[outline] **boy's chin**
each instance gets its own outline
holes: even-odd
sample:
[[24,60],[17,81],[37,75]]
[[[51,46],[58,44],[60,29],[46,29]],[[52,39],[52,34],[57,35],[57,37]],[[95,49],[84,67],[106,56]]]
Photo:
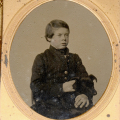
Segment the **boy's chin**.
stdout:
[[64,48],[58,48],[61,49],[65,49],[67,47],[62,47]]
[[64,49],[68,46],[63,46],[58,49]]

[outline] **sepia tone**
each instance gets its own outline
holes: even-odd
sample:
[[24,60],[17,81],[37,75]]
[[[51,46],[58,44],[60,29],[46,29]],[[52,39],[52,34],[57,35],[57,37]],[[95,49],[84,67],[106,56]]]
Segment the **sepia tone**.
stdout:
[[109,114],[108,115],[109,117]]
[[[93,100],[94,104],[98,101],[104,92],[106,88],[110,78],[110,76],[112,69],[112,55],[110,43],[106,33],[103,27],[96,17],[93,14],[83,7],[77,4],[68,1],[64,2],[59,1],[57,2],[49,2],[42,5],[38,7],[34,10],[28,15],[26,17],[18,29],[14,37],[10,53],[10,60],[11,74],[15,85],[19,93],[25,102],[30,106],[31,106],[31,91],[29,85],[30,85],[31,73],[32,65],[36,55],[41,53],[45,51],[45,50],[49,48],[49,44],[45,39],[45,28],[48,22],[49,22],[54,19],[61,19],[68,23],[70,28],[70,32],[68,48],[70,49],[70,52],[78,54],[82,60],[84,66],[89,74],[93,74],[97,77],[98,81],[97,84],[95,81],[95,88],[98,92],[98,94],[97,95],[93,97]],[[61,12],[59,12],[61,8],[62,8]],[[69,9],[72,8],[74,9]],[[50,11],[48,10],[51,9]],[[70,14],[69,16],[67,15]],[[103,51],[105,50],[106,52]],[[20,87],[23,86],[25,87]]]

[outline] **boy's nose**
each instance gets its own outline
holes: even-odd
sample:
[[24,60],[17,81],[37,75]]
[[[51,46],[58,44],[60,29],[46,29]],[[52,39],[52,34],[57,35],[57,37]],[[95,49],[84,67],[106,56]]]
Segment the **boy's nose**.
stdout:
[[66,41],[66,39],[64,35],[62,36],[62,40]]
[[66,41],[65,37],[64,39],[61,40]]

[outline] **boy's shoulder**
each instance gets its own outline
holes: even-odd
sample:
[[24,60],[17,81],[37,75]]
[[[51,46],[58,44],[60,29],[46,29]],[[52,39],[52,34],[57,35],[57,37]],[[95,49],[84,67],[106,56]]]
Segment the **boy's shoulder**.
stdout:
[[43,58],[46,54],[47,52],[48,54],[49,49],[46,49],[44,52],[37,54],[36,59]]
[[70,51],[69,55],[76,57],[78,57],[80,56],[76,53],[71,53]]
[[78,61],[81,62],[82,60],[78,54],[74,53],[70,53],[68,54],[72,57],[69,58],[73,58],[77,63]]
[[[51,54],[50,49],[46,49],[44,52],[40,53],[35,57],[38,59],[45,58],[47,56]],[[80,59],[79,55],[76,53],[69,52],[69,54],[68,52],[69,56],[74,57],[76,59]]]

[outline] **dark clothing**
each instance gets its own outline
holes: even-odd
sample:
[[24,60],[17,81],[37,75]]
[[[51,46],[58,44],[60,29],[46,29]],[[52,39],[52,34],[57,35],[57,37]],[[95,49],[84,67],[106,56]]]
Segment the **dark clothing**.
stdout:
[[[50,48],[46,50],[45,51],[45,52],[40,54],[36,57],[32,68],[31,87],[32,92],[33,96],[33,101],[36,103],[32,107],[35,111],[47,117],[55,119],[65,119],[69,118],[74,117],[83,113],[90,108],[91,108],[92,104],[92,96],[93,96],[90,92],[85,90],[72,92],[63,92],[63,87],[62,89],[63,83],[64,83],[71,80],[72,79],[77,77],[80,81],[81,78],[85,78],[89,79],[88,73],[87,73],[85,68],[83,65],[81,60],[77,54],[69,53],[68,47],[63,50],[59,50],[54,48],[55,47],[50,46]],[[84,94],[88,96],[90,103],[90,104],[88,107],[88,108],[83,107],[82,109],[77,109],[74,107],[75,97],[80,94]]]

